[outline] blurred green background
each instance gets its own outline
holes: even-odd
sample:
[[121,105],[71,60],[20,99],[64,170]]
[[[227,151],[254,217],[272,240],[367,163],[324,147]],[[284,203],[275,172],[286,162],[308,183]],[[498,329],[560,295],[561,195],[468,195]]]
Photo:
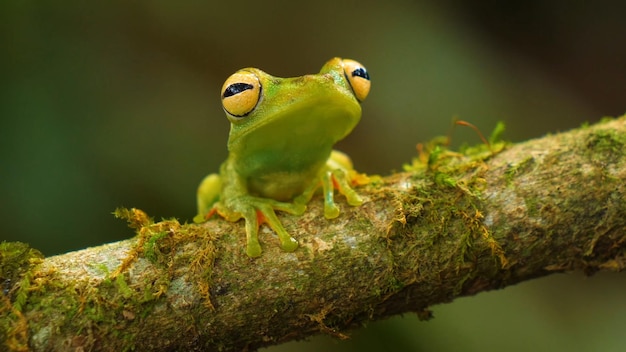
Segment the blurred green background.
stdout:
[[[3,227],[0,240],[21,240],[51,255],[130,237],[134,233],[110,214],[117,206],[139,207],[156,218],[173,217],[188,221],[195,213],[195,188],[203,175],[215,171],[226,155],[228,124],[220,105],[219,92],[224,79],[240,67],[255,66],[277,76],[295,76],[317,72],[326,60],[336,55],[355,59],[367,66],[373,83],[359,127],[337,147],[349,153],[360,171],[383,174],[397,170],[415,154],[415,144],[446,133],[454,116],[472,122],[488,134],[498,120],[507,122],[507,140],[520,141],[626,113],[626,3],[550,1],[501,2],[493,1],[363,1],[269,2],[243,0],[226,2],[118,1],[101,2],[63,2],[5,1],[0,6],[0,35],[2,46],[0,123],[0,214]],[[621,351],[626,349],[626,275],[603,273],[589,279],[576,275],[557,275],[434,307],[436,320],[424,323],[409,315],[378,322],[354,332],[351,341],[338,341],[324,336],[271,348],[275,351],[355,350],[460,351]],[[475,133],[461,128],[455,131],[454,143],[479,143]]]

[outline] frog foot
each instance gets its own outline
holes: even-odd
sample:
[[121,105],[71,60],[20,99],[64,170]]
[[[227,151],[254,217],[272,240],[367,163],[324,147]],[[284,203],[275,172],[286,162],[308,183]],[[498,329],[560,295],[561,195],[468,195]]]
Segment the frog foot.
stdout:
[[288,252],[292,252],[296,250],[298,246],[298,241],[289,235],[276,215],[275,210],[281,211],[296,215],[302,215],[306,209],[306,205],[281,202],[269,199],[245,196],[237,199],[238,205],[234,207],[234,211],[223,207],[221,204],[217,204],[217,212],[229,221],[236,221],[243,217],[245,221],[246,239],[246,252],[249,257],[257,257],[261,255],[262,251],[258,238],[258,233],[259,225],[266,223],[276,233],[279,238],[281,249]]
[[324,198],[324,214],[327,219],[336,218],[339,214],[339,209],[334,200],[334,189],[336,189],[345,196],[349,205],[354,206],[362,205],[363,201],[362,198],[351,188],[346,171],[342,169],[336,169],[331,171],[327,171],[322,179],[322,183]]
[[[337,218],[340,212],[339,208],[334,200],[334,190],[336,189],[345,196],[349,205],[354,206],[362,205],[363,201],[362,198],[354,191],[350,185],[350,178],[345,170],[341,169],[329,169],[324,171],[321,177],[321,181],[324,198],[324,214],[325,218],[330,219]],[[296,204],[305,204],[311,199],[314,192],[320,186],[317,184],[308,189],[294,200]]]

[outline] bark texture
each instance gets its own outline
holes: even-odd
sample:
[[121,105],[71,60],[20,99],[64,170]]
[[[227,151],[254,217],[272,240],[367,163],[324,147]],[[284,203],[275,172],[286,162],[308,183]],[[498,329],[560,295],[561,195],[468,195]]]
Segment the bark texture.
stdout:
[[118,211],[138,233],[133,239],[43,259],[32,250],[16,244],[3,244],[0,305],[0,338],[9,350],[58,351],[169,351],[250,350],[323,332],[342,337],[345,331],[365,322],[404,312],[416,312],[427,319],[429,306],[556,272],[581,270],[590,275],[599,270],[622,270],[626,262],[626,117],[514,145],[510,145],[495,154],[479,148],[463,154],[432,148],[415,161],[406,172],[395,174],[357,189],[367,200],[361,207],[350,207],[342,201],[338,219],[324,220],[320,198],[314,198],[304,216],[280,215],[285,227],[301,244],[293,254],[279,251],[276,238],[264,225],[260,233],[263,255],[253,260],[245,255],[243,222],[229,223],[219,218],[197,226],[170,220],[153,223],[141,210]]

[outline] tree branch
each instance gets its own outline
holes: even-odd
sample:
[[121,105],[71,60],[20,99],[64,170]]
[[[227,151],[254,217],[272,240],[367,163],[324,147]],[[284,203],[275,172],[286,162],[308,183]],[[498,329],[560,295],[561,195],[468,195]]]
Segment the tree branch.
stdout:
[[324,220],[320,198],[314,198],[304,216],[280,216],[286,228],[301,244],[295,253],[280,252],[275,236],[263,226],[260,236],[264,252],[260,258],[250,259],[245,254],[243,222],[230,223],[218,218],[201,225],[180,225],[175,219],[153,223],[139,210],[117,213],[127,217],[139,235],[128,240],[43,259],[27,248],[5,243],[1,254],[4,295],[0,295],[0,335],[9,349],[41,351],[79,350],[102,351],[233,350],[252,349],[302,338],[321,332],[343,337],[346,330],[370,320],[412,311],[427,319],[429,306],[556,272],[581,270],[588,274],[601,270],[623,270],[626,259],[626,117],[514,145],[494,155],[474,150],[463,155],[436,148],[412,165],[410,172],[398,173],[357,190],[368,199],[360,208],[342,204],[342,214],[335,220]]

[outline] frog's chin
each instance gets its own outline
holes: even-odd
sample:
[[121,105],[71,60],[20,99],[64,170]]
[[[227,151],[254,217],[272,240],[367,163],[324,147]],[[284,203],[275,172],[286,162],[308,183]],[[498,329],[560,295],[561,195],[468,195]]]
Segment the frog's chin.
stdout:
[[267,116],[239,130],[236,136],[232,132],[229,141],[229,149],[239,146],[249,150],[255,150],[285,148],[284,152],[289,152],[289,148],[301,149],[322,146],[330,147],[348,135],[360,120],[361,109],[359,104],[324,104],[320,102],[316,104],[309,103],[298,106],[290,106],[288,111]]

